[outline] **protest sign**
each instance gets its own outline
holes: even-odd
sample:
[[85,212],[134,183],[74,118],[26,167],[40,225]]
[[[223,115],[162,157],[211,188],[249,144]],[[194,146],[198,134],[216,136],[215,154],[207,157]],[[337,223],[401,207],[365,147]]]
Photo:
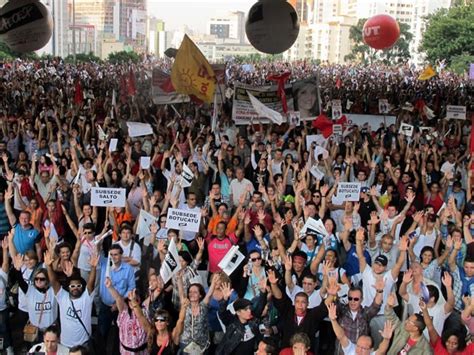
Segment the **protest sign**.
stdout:
[[149,169],[150,167],[151,158],[149,157],[142,156],[141,158],[140,156],[140,169]]
[[326,229],[321,219],[316,220],[316,219],[309,217],[305,224],[301,230],[300,233],[300,237],[303,237],[305,234],[313,232],[314,233],[320,234],[324,236],[328,236],[329,234]]
[[193,232],[199,232],[199,228],[201,217],[201,213],[189,210],[185,210],[170,208],[168,211],[167,217],[166,228],[170,229],[174,229]]
[[109,152],[114,152],[117,148],[118,140],[117,138],[113,138],[110,140],[109,147]]
[[190,101],[189,95],[179,94],[170,85],[171,82],[170,75],[157,68],[154,68],[152,74],[152,92],[153,102],[158,105],[159,105],[188,102]]
[[313,142],[318,146],[326,146],[327,142],[327,140],[322,134],[318,134],[316,135],[307,135],[306,138],[306,149],[310,149]]
[[318,180],[322,180],[324,178],[325,174],[319,169],[317,165],[313,165],[310,170],[310,173]]
[[190,169],[186,164],[187,163],[183,163],[182,173],[181,175],[177,177],[176,182],[182,186],[184,188],[191,186],[192,181],[194,177],[194,175]]
[[408,137],[412,137],[414,129],[414,127],[415,126],[404,123],[401,123],[401,125],[399,131],[400,134],[403,134]]
[[371,115],[351,114],[346,114],[347,120],[349,125],[356,125],[360,127],[367,123],[375,132],[384,122],[387,127],[393,124],[396,124],[396,116]]
[[235,270],[242,262],[245,258],[244,256],[239,250],[238,246],[232,246],[224,257],[219,263],[218,266],[222,271],[228,275],[228,276],[232,274]]
[[293,125],[297,127],[300,126],[301,122],[301,118],[300,113],[299,111],[289,111],[288,114],[288,123],[289,125]]
[[171,279],[173,275],[177,273],[181,268],[179,261],[179,257],[177,247],[174,239],[172,239],[168,247],[168,251],[160,269],[160,275],[162,279],[164,284],[165,284]]
[[316,77],[314,77],[294,82],[292,88],[293,89],[292,96],[294,99],[294,107],[295,111],[299,111],[301,116],[301,120],[312,120],[316,117],[320,115],[321,107],[320,90],[320,86]]
[[125,207],[126,203],[126,188],[109,188],[91,187],[91,205],[101,207]]
[[128,132],[129,130],[129,136],[133,138],[136,137],[148,135],[152,135],[153,134],[153,130],[150,124],[146,123],[136,122],[127,122]]
[[359,201],[360,197],[360,189],[361,185],[360,183],[344,182],[340,182],[337,189],[337,199],[340,201]]
[[[270,86],[255,87],[239,83],[236,83],[234,89],[234,99],[232,109],[232,117],[236,125],[247,125],[252,120],[257,121],[259,115],[252,105],[248,92],[252,95],[266,107],[283,115],[283,110],[281,100],[277,93],[278,88],[276,85]],[[293,97],[291,84],[284,85],[288,108],[291,112],[293,109]],[[269,123],[269,119],[261,119],[261,123]]]
[[320,146],[316,146],[314,150],[314,159],[315,157],[316,161],[323,160],[327,159],[329,156],[329,152],[324,148]]
[[449,119],[461,119],[465,120],[466,118],[466,106],[462,106],[448,105],[447,108],[447,113],[446,118]]
[[337,120],[341,118],[342,116],[342,107],[341,100],[332,100],[332,118],[333,120]]
[[389,107],[388,100],[386,99],[379,99],[378,103],[379,111],[380,114],[388,114],[390,110],[390,105]]
[[334,124],[333,127],[333,135],[338,136],[342,136],[343,134],[343,128],[341,124]]
[[136,232],[139,236],[140,240],[144,238],[150,234],[151,232],[150,227],[153,223],[157,223],[158,224],[159,217],[154,217],[153,215],[142,209],[141,208],[139,215],[137,226],[137,230]]

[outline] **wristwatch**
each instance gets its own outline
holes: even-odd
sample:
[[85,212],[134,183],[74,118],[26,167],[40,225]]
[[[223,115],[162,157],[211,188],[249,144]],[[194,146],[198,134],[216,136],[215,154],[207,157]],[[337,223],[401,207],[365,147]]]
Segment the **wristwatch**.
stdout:
[[383,289],[381,290],[376,290],[377,293],[383,293],[384,290]]

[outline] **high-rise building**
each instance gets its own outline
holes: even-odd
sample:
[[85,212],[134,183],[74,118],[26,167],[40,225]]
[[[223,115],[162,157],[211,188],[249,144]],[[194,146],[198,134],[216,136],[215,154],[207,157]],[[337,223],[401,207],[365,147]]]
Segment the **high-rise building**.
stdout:
[[214,35],[221,39],[235,39],[242,43],[246,43],[245,24],[245,13],[240,11],[236,11],[225,14],[211,18],[208,22],[207,27],[207,34]]
[[166,40],[165,23],[163,20],[154,17],[150,17],[148,21],[148,53],[153,54],[161,58],[164,56],[164,51],[168,48],[168,44]]
[[69,24],[68,13],[68,0],[40,0],[47,7],[51,14],[53,19],[53,31],[52,36],[48,44],[36,52],[40,55],[44,53],[62,57],[67,56]]
[[302,25],[309,24],[313,23],[314,5],[314,2],[318,0],[289,0],[288,2],[294,7],[298,15],[299,20]]

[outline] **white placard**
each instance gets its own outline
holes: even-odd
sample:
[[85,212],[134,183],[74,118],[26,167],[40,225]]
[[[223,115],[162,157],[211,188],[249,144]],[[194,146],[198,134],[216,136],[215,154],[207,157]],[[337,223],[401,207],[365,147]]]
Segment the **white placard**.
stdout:
[[337,99],[339,100],[332,100],[332,118],[333,120],[337,120],[341,118],[342,116],[342,107],[341,100]]
[[178,251],[173,237],[168,247],[168,251],[160,269],[160,275],[165,285],[170,280],[173,275],[177,273],[181,268],[179,261]]
[[274,124],[281,125],[283,122],[283,116],[278,112],[274,110],[273,110],[266,106],[256,98],[249,92],[247,90],[247,93],[250,99],[252,105],[255,111],[258,113],[259,117],[266,118],[270,119]]
[[148,235],[151,234],[150,226],[154,223],[158,223],[159,217],[154,217],[153,215],[142,209],[141,208],[139,215],[137,226],[137,230],[136,231],[139,236],[140,240],[144,238]]
[[310,151],[311,145],[314,141],[316,144],[317,145],[325,147],[327,143],[327,139],[321,134],[316,134],[318,135],[307,135],[306,138],[306,149]]
[[313,231],[324,236],[328,236],[329,234],[326,229],[321,219],[317,220],[313,218],[309,217],[305,224],[301,230],[300,233],[300,237],[304,236],[309,231]]
[[379,113],[382,114],[388,114],[390,110],[390,106],[387,99],[379,99],[378,103]]
[[338,136],[342,136],[343,134],[343,129],[342,124],[334,124],[333,127],[333,135]]
[[186,164],[187,163],[183,163],[182,171],[181,175],[177,177],[177,183],[182,184],[180,185],[184,188],[191,186],[192,181],[194,177],[194,175],[190,169]]
[[400,134],[403,134],[408,137],[412,137],[414,129],[414,127],[415,126],[404,123],[401,123],[401,125],[399,131]]
[[117,148],[118,143],[118,139],[117,138],[113,138],[110,140],[109,147],[109,152],[114,152]]
[[230,275],[235,271],[235,270],[242,262],[245,258],[243,254],[238,250],[240,249],[236,246],[232,246],[222,260],[219,262],[218,267],[229,276]]
[[140,156],[140,168],[143,169],[149,169],[150,167],[151,158],[149,157],[142,156],[141,158]]
[[91,187],[91,205],[101,207],[125,207],[126,203],[126,188],[109,188]]
[[319,169],[317,165],[313,165],[310,170],[310,173],[318,180],[322,180],[324,178],[325,174]]
[[465,120],[466,118],[466,106],[462,106],[448,105],[447,108],[447,113],[446,118],[449,119],[461,119]]
[[318,162],[318,156],[322,155],[323,157],[322,159],[324,160],[328,158],[329,156],[329,152],[321,146],[317,145],[314,150],[314,157]]
[[288,114],[288,124],[293,125],[297,127],[300,126],[301,122],[301,118],[300,113],[299,111],[289,111]]
[[361,185],[360,183],[344,182],[340,182],[337,189],[337,199],[341,201],[359,201],[360,197],[360,191]]
[[168,210],[167,217],[166,228],[170,229],[174,229],[193,232],[199,232],[199,228],[201,217],[201,213],[188,210],[185,210],[169,208]]
[[144,136],[153,134],[153,130],[151,125],[147,123],[135,122],[127,122],[128,132],[129,130],[129,136],[133,138],[134,137]]

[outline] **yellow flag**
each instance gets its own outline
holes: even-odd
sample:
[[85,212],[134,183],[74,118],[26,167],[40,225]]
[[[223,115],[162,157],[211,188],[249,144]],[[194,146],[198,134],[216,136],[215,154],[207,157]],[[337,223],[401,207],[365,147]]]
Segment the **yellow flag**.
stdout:
[[177,54],[172,68],[171,77],[172,84],[177,92],[183,94],[194,95],[201,100],[207,102],[211,102],[214,96],[215,88],[215,74],[210,64],[198,48],[187,35],[185,35]]
[[434,69],[433,69],[431,65],[428,65],[419,76],[418,79],[419,80],[428,80],[436,75],[436,73]]

